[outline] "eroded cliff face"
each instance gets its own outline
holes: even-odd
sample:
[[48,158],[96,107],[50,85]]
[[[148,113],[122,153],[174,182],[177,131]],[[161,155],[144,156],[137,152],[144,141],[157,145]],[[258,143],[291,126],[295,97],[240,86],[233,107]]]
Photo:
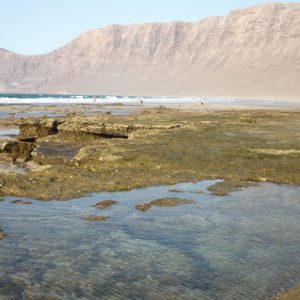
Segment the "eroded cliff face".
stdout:
[[300,3],[283,4],[273,3],[231,12],[227,17],[213,17],[194,23],[172,22],[174,23],[140,24],[128,26],[113,25],[102,29],[88,31],[61,48],[48,54],[35,56],[21,56],[5,50],[0,50],[0,92],[42,92],[67,93],[112,94],[187,95],[200,94],[222,96],[300,98]]

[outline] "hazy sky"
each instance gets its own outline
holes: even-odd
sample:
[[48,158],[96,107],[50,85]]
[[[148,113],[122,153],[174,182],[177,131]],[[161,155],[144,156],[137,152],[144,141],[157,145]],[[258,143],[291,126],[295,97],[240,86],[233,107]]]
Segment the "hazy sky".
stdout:
[[[48,52],[62,46],[81,33],[89,29],[102,27],[113,23],[122,24],[127,24],[145,22],[162,22],[175,20],[190,21],[195,21],[210,16],[219,16],[227,14],[231,10],[267,2],[271,1],[255,0],[213,0],[209,1],[199,0],[0,0],[0,48],[4,48],[22,54],[35,54]],[[292,2],[290,1],[280,1],[283,2]]]

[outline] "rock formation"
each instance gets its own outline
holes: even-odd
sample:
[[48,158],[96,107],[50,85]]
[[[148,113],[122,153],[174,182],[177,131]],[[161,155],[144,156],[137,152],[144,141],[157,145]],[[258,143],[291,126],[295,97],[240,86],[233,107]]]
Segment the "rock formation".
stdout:
[[83,94],[117,94],[180,95],[198,95],[256,97],[300,98],[300,87],[299,83],[300,73],[300,36],[299,32],[300,10],[300,3],[281,4],[277,2],[234,11],[224,17],[212,17],[193,23],[178,22],[150,24],[139,24],[128,26],[113,25],[105,28],[88,31],[61,48],[45,55],[22,56],[0,48],[0,92],[76,93]]

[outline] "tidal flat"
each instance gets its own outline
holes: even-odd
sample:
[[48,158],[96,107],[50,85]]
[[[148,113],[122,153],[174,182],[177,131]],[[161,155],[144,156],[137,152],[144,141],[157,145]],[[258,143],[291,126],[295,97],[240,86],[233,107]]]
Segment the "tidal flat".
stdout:
[[58,118],[42,118],[22,119],[17,122],[20,128],[18,141],[0,141],[2,152],[15,162],[24,160],[28,166],[33,167],[34,172],[0,174],[0,194],[21,197],[27,197],[42,200],[64,200],[85,195],[90,192],[111,191],[120,191],[162,184],[175,184],[179,182],[196,181],[207,179],[225,179],[225,183],[214,188],[216,194],[225,194],[251,182],[268,182],[300,185],[300,138],[300,112],[266,111],[225,111],[201,113],[190,113],[162,108],[145,110],[141,114],[126,116],[115,116],[104,114]]
[[[0,174],[1,218],[1,243],[0,258],[3,272],[0,276],[0,295],[6,299],[30,298],[38,300],[42,293],[50,298],[72,299],[77,298],[100,299],[121,299],[125,297],[132,299],[263,299],[273,296],[299,282],[300,275],[298,234],[299,230],[300,140],[300,111],[267,110],[187,112],[160,107],[145,110],[133,115],[114,115],[105,113],[86,115],[71,115],[56,117],[38,117],[10,120],[10,125],[19,127],[18,135],[13,139],[0,139],[1,162],[18,167]],[[157,207],[150,202],[159,199],[176,199],[189,202],[189,205]],[[101,211],[92,205],[108,199],[115,204]],[[139,204],[149,204],[150,210],[134,209]],[[32,205],[13,205],[16,200]],[[60,278],[60,284],[55,283],[54,278]]]

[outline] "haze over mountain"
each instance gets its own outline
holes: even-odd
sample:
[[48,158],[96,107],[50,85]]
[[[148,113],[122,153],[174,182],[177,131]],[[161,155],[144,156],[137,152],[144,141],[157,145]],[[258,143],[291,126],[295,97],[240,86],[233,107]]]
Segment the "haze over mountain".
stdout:
[[105,94],[150,95],[196,95],[265,98],[300,98],[300,3],[281,4],[276,2],[231,12],[227,17],[212,17],[193,23],[177,22],[167,23],[137,24],[128,26],[114,25],[101,29],[87,31],[63,47],[45,55],[26,56],[13,53],[4,49],[0,49],[0,92],[37,93]]

